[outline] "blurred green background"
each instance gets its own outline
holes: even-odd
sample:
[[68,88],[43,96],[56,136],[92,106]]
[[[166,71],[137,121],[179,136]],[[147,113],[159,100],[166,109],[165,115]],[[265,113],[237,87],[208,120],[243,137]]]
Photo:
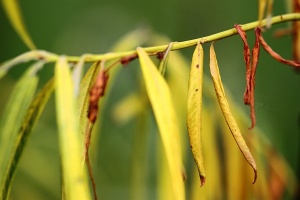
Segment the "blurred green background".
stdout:
[[[242,24],[257,20],[258,1],[222,0],[211,1],[191,0],[167,0],[163,1],[129,0],[125,1],[117,0],[102,1],[84,0],[28,0],[20,2],[26,25],[34,41],[38,48],[59,54],[74,55],[78,56],[84,53],[107,53],[114,43],[125,34],[138,27],[147,27],[153,31],[167,36],[173,41],[180,41],[192,39],[208,35],[231,28],[236,23]],[[275,146],[285,157],[299,177],[300,107],[300,75],[289,67],[276,62],[262,50],[257,71],[256,84],[256,100],[257,124],[267,135]],[[132,63],[127,68],[123,69],[113,89],[111,99],[105,110],[105,124],[101,130],[99,146],[92,149],[98,153],[94,169],[95,176],[100,177],[97,186],[100,190],[99,194],[106,199],[129,199],[129,189],[130,164],[134,124],[116,125],[111,116],[111,110],[115,101],[125,96],[132,88],[136,88],[138,78],[136,72],[136,63]],[[60,199],[59,156],[53,97],[48,104],[39,123],[36,128],[21,159],[20,165],[11,194],[11,199],[25,199],[27,193],[30,199]],[[243,45],[241,39],[237,36],[216,42],[215,47],[223,82],[230,90],[235,100],[248,114],[249,108],[243,105],[243,95],[245,87],[245,68],[242,51]],[[0,62],[3,62],[28,50],[14,31],[1,7],[0,12]],[[277,39],[272,36],[277,29],[289,27],[290,23],[275,25],[264,33],[265,38],[272,48],[286,58],[292,58],[291,37],[287,36]],[[0,101],[0,115],[14,83],[24,71],[26,65],[20,65],[12,70],[5,78],[0,81],[1,96]],[[287,12],[285,1],[274,1],[273,15],[283,14]],[[53,74],[53,65],[47,65],[40,73],[42,79],[40,85],[46,82]],[[190,60],[193,48],[180,51]],[[208,63],[208,45],[204,44],[205,62]],[[248,32],[250,46],[254,41],[253,32]],[[205,73],[210,73],[206,64]],[[150,140],[149,145],[156,142]],[[148,187],[149,191],[156,189]]]

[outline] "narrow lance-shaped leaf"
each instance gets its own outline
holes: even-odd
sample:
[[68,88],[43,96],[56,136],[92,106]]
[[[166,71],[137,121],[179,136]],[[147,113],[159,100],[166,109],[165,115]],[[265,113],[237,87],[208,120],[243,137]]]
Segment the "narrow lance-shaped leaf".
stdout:
[[13,175],[16,170],[17,165],[29,138],[36,123],[39,119],[43,110],[51,95],[53,91],[54,87],[54,82],[52,78],[42,89],[36,96],[29,107],[26,114],[21,127],[18,131],[18,140],[16,140],[15,149],[14,153],[11,167],[8,172],[8,174],[12,174]]
[[267,53],[268,53],[276,60],[281,63],[292,66],[298,68],[296,69],[300,68],[300,62],[291,60],[287,60],[283,58],[277,53],[267,44],[262,35],[260,35],[259,38],[260,43]]
[[6,107],[3,114],[2,118],[0,122],[0,155],[1,159],[0,170],[0,184],[1,189],[0,194],[0,199],[7,199],[9,194],[12,181],[18,160],[19,156],[17,150],[18,145],[20,141],[20,138],[18,134],[19,130],[21,127],[27,110],[34,95],[38,82],[38,77],[36,76],[36,72],[43,64],[43,62],[38,62],[28,69],[22,77],[17,83],[13,91]]
[[168,165],[170,174],[171,180],[174,196],[177,199],[184,199],[185,195],[181,169],[181,152],[179,144],[180,144],[179,140],[178,125],[169,88],[166,82],[161,75],[156,67],[147,54],[140,46],[137,50],[138,55],[140,60],[140,64],[146,88],[153,110],[158,126],[166,155]]
[[89,191],[87,177],[85,172],[82,168],[81,161],[82,156],[79,123],[77,116],[76,104],[74,92],[74,88],[68,63],[65,57],[60,57],[55,66],[56,96],[56,108],[57,120],[59,131],[59,137],[60,147],[62,166],[63,189],[64,189],[63,193],[64,199],[68,200],[87,199],[91,199]]
[[201,186],[205,183],[205,172],[203,164],[202,146],[201,142],[202,142],[201,136],[202,128],[202,94],[203,72],[203,50],[202,46],[199,42],[193,54],[190,72],[189,85],[188,91],[187,114],[187,125],[190,143],[191,150],[198,169],[199,174],[200,178]]
[[254,182],[252,183],[255,183],[257,177],[257,173],[256,164],[250,151],[242,135],[234,117],[233,116],[230,110],[229,105],[225,96],[225,92],[222,84],[221,79],[219,72],[218,65],[213,45],[213,43],[212,42],[210,49],[210,69],[214,85],[217,98],[221,109],[228,126],[237,144],[245,158],[252,168],[253,168],[254,172]]
[[19,35],[23,41],[27,46],[30,49],[36,49],[36,48],[34,44],[27,31],[22,18],[21,13],[19,6],[18,0],[2,0],[2,2],[4,9],[6,12],[12,24],[16,31]]
[[251,104],[250,103],[250,90],[251,84],[250,86],[251,68],[251,64],[250,49],[247,41],[247,37],[245,31],[240,28],[242,27],[236,24],[234,26],[238,32],[244,44],[244,48],[243,52],[244,56],[244,60],[246,65],[246,89],[244,95],[244,103],[247,105]]
[[244,102],[245,104],[250,106],[250,115],[252,123],[250,129],[254,128],[254,127],[256,123],[254,99],[255,85],[255,76],[259,57],[260,47],[259,37],[261,34],[261,32],[259,28],[255,28],[255,35],[256,37],[255,44],[252,50],[252,63],[250,60],[250,49],[248,44],[246,35],[245,31],[241,29],[242,28],[238,25],[234,25],[244,43],[244,58],[246,65],[246,89],[244,95]]
[[250,103],[249,101],[250,107],[250,115],[252,123],[250,129],[254,128],[255,124],[256,124],[255,107],[255,96],[254,98],[255,90],[255,79],[256,71],[258,63],[259,56],[260,50],[259,35],[260,37],[261,32],[259,28],[256,28],[255,31],[255,35],[256,39],[255,40],[255,44],[252,50],[252,63],[251,67],[250,86],[250,99],[249,97]]

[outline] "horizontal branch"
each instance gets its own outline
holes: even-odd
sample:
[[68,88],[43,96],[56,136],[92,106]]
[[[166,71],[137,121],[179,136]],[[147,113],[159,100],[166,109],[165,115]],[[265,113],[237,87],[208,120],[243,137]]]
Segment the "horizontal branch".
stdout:
[[[171,50],[177,50],[186,48],[194,46],[199,42],[203,44],[204,43],[210,42],[218,40],[238,34],[236,28],[232,28],[218,33],[203,37],[195,39],[179,42],[174,42],[172,46]],[[289,13],[291,14],[286,14],[273,17],[267,22],[267,19],[260,21],[262,22],[257,21],[241,25],[241,28],[245,31],[253,30],[255,28],[259,26],[263,27],[267,25],[268,22],[271,22],[271,24],[275,24],[290,21],[300,20],[300,13]],[[85,54],[84,57],[85,62],[94,62],[102,60],[106,60],[106,61],[115,59],[119,59],[136,54],[136,50],[130,50],[132,51],[118,52],[112,52],[104,54]],[[28,52],[19,56],[15,58],[22,62],[21,57],[25,58],[23,62],[27,60],[37,60],[42,58],[49,62],[56,62],[59,56],[55,54],[46,51],[38,50],[34,50],[29,52]],[[147,47],[144,48],[145,51],[150,54],[156,54],[159,52],[164,52],[168,47],[167,43],[166,45]],[[69,62],[79,62],[81,58],[80,56],[65,56]],[[11,67],[11,63],[17,64],[13,60],[6,63],[0,67],[2,67],[7,69]],[[30,55],[34,57],[30,57]]]

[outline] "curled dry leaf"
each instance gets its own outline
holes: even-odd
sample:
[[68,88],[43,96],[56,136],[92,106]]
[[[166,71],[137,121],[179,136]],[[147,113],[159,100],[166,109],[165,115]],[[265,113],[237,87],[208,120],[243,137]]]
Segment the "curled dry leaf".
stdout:
[[245,31],[240,28],[242,27],[238,25],[234,25],[239,34],[244,44],[244,60],[246,64],[246,89],[244,95],[244,102],[246,105],[250,105],[250,115],[252,123],[250,129],[254,128],[255,124],[256,124],[255,109],[254,93],[255,91],[255,76],[259,57],[260,47],[259,38],[261,34],[261,30],[258,28],[255,29],[255,35],[256,37],[255,44],[252,50],[252,61],[251,63],[250,50],[248,43]]
[[258,62],[260,49],[259,38],[259,37],[261,34],[261,30],[258,28],[256,28],[255,31],[255,38],[256,36],[255,44],[252,50],[252,63],[251,68],[250,83],[250,103],[249,101],[250,109],[250,115],[252,123],[250,129],[254,128],[255,124],[256,124],[255,109],[255,99],[254,95],[255,91],[255,76]]
[[295,61],[291,60],[287,60],[283,58],[277,53],[267,44],[262,35],[260,35],[259,38],[260,43],[267,53],[269,53],[273,58],[279,62],[283,63],[284,64],[292,66],[298,68],[300,67],[300,62]]
[[245,31],[241,29],[241,26],[236,24],[234,26],[238,32],[244,44],[244,48],[243,52],[244,56],[244,60],[246,65],[246,89],[244,95],[244,103],[247,105],[251,104],[250,103],[250,84],[251,68],[251,64],[250,49],[247,41],[247,37]]
[[100,97],[104,96],[105,91],[107,83],[109,77],[103,66],[104,64],[102,60],[102,65],[96,80],[95,83],[90,92],[90,99],[88,111],[88,117],[90,121],[90,122],[95,123],[96,119],[97,119],[98,109],[98,102]]
[[194,52],[191,65],[189,81],[188,95],[187,110],[187,125],[189,137],[190,145],[195,162],[197,166],[200,178],[201,186],[203,186],[205,182],[206,177],[205,176],[205,172],[203,164],[203,160],[201,139],[202,123],[202,94],[203,72],[203,50],[202,46],[199,42]]
[[214,85],[217,98],[221,109],[228,126],[238,146],[246,160],[254,170],[254,179],[253,183],[255,183],[257,177],[257,173],[256,164],[250,151],[241,133],[236,121],[231,112],[229,106],[228,102],[225,96],[225,92],[222,84],[221,79],[219,72],[217,61],[213,45],[213,42],[210,48],[210,69]]

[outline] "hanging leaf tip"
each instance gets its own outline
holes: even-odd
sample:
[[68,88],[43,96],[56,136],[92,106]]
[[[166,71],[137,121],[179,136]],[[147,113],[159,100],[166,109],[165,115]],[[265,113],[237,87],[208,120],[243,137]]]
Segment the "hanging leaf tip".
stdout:
[[257,169],[255,161],[243,137],[235,119],[231,112],[228,102],[226,98],[220,75],[216,56],[214,48],[212,42],[210,49],[210,68],[214,86],[218,102],[224,117],[232,135],[234,137],[235,141],[243,155],[246,160],[252,168],[254,172],[254,180],[253,184],[256,180],[257,174]]
[[205,176],[205,172],[203,163],[202,146],[202,141],[201,137],[202,131],[202,94],[203,72],[203,48],[199,42],[194,51],[191,64],[189,82],[188,90],[187,113],[187,125],[190,144],[191,150],[199,173],[200,181],[200,186],[204,185],[206,179]]

